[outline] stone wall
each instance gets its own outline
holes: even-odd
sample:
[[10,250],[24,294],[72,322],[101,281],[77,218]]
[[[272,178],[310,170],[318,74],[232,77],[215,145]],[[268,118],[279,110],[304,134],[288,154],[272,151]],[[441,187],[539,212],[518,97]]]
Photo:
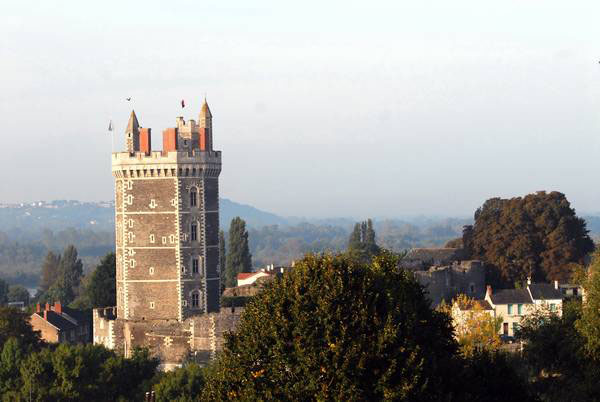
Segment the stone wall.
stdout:
[[135,347],[148,347],[152,354],[160,359],[162,368],[167,370],[181,365],[184,361],[189,359],[194,360],[201,364],[205,364],[215,357],[217,352],[223,349],[224,341],[224,334],[229,331],[234,331],[239,321],[243,308],[223,308],[217,313],[209,313],[191,317],[182,322],[175,320],[125,320],[118,318],[113,314],[111,309],[94,309],[94,342],[128,356]]
[[463,261],[459,263],[456,262],[450,265],[442,266],[434,266],[425,271],[414,271],[415,277],[420,284],[424,286],[433,305],[437,305],[443,300],[449,301],[457,295],[462,293],[474,298],[481,299],[485,296],[485,268],[482,262],[478,261]]

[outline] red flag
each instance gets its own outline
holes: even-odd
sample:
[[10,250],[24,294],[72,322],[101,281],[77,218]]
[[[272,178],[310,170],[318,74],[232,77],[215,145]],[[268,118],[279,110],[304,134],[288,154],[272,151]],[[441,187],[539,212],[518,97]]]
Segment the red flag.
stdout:
[[181,107],[184,108],[185,107],[185,103],[184,100],[181,100]]

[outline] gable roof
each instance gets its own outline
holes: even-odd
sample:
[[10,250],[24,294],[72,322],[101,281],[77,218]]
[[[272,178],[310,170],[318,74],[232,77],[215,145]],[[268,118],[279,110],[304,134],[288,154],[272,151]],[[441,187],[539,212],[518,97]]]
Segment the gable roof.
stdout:
[[431,261],[445,261],[449,262],[455,260],[460,259],[462,253],[462,249],[454,248],[413,248],[407,252],[405,258],[409,260],[418,260],[426,262]]
[[541,300],[562,299],[562,294],[559,289],[555,289],[554,285],[545,283],[540,283],[536,284],[532,284],[528,285],[531,295],[534,300]]
[[491,299],[492,303],[496,305],[501,304],[532,304],[533,301],[530,296],[528,291],[525,289],[502,289],[498,290],[491,294]]
[[238,273],[237,278],[239,280],[247,279],[255,275],[257,273],[255,272],[252,272],[248,273]]
[[[46,312],[46,321],[61,331],[69,330],[77,327],[77,325],[63,317],[59,314],[51,310]],[[34,313],[39,316],[44,320],[44,313]]]

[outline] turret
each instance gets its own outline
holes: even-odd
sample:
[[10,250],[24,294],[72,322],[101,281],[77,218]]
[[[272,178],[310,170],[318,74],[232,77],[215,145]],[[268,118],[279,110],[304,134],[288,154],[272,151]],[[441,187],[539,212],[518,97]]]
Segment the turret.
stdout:
[[134,111],[132,110],[127,126],[125,133],[126,135],[127,149],[130,154],[134,153],[140,150],[139,131],[139,125],[138,120]]
[[199,146],[200,150],[205,151],[212,151],[212,115],[209,107],[205,98],[199,115],[198,123],[199,131]]

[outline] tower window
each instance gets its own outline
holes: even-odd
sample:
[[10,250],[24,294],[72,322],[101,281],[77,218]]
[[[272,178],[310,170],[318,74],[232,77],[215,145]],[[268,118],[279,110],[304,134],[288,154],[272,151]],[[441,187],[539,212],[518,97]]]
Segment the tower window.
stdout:
[[197,223],[195,222],[194,221],[191,225],[191,232],[190,230],[191,241],[197,241]]
[[149,274],[152,275],[154,274],[154,267],[150,267],[149,270]]
[[155,243],[155,236],[154,234],[151,234],[149,235],[150,243]]
[[150,302],[150,309],[154,309],[155,307],[155,303],[154,302]]
[[192,273],[194,274],[198,274],[199,270],[199,262],[198,258],[193,258],[192,263]]
[[192,207],[196,207],[197,205],[197,191],[196,187],[192,187],[190,191],[190,206]]
[[198,308],[199,304],[199,296],[198,292],[193,292],[192,295],[192,307],[194,308]]

